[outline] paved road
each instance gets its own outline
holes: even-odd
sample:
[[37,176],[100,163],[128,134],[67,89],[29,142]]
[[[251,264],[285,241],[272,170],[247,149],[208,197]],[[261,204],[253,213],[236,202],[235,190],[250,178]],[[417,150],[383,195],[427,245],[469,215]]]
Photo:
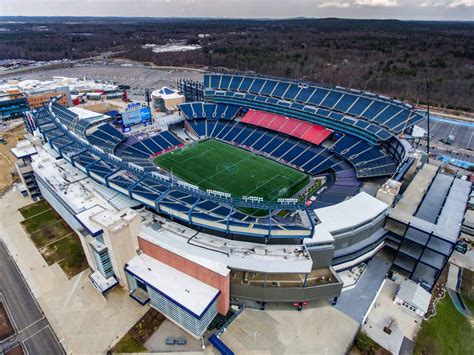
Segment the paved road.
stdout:
[[48,321],[45,317],[30,291],[23,278],[9,254],[3,242],[0,242],[0,297],[6,306],[16,333],[14,337],[0,344],[0,347],[6,350],[12,348],[20,342],[28,354],[49,355],[64,354],[64,350],[58,341]]

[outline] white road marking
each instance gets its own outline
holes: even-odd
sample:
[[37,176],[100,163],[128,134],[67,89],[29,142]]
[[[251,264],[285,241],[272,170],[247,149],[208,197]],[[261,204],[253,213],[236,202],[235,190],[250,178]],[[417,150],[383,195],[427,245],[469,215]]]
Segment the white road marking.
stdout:
[[46,329],[49,329],[51,332],[51,329],[49,325],[46,325],[46,326],[40,329],[26,338],[24,340],[23,338],[23,343],[24,343],[30,339]]
[[18,332],[20,333],[24,332],[24,331],[32,326],[37,323],[43,320],[44,319],[46,318],[43,315],[41,318],[30,324],[24,328],[20,331]]

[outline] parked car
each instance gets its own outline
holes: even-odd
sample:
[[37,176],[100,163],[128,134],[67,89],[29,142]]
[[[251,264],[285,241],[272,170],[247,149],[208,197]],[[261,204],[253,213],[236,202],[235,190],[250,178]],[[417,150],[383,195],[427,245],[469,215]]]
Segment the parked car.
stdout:
[[166,345],[175,345],[176,343],[176,339],[173,337],[170,337],[166,338],[166,342],[165,340]]

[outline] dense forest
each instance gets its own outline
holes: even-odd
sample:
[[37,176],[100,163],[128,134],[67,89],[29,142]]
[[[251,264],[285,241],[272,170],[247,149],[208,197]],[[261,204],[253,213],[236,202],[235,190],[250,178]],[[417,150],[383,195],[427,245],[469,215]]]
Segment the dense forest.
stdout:
[[[76,59],[99,55],[106,51],[115,51],[120,57],[163,65],[234,69],[242,71],[253,71],[265,74],[304,79],[329,84],[372,91],[414,102],[423,102],[426,97],[425,80],[429,78],[431,85],[431,98],[437,106],[474,112],[474,22],[418,22],[387,20],[300,19],[282,20],[251,20],[112,18],[108,19],[86,18],[0,18],[0,59],[30,59],[35,60]],[[199,50],[175,53],[155,53],[149,49],[141,48],[145,44],[165,44],[179,41],[203,46]]]

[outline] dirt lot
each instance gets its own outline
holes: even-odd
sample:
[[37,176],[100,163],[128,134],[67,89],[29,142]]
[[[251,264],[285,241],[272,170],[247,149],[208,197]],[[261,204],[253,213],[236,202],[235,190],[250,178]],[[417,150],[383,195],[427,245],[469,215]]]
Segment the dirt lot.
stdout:
[[16,346],[5,352],[5,355],[21,355],[25,354],[20,344],[17,344]]
[[18,140],[19,139],[23,138],[24,134],[26,133],[22,124],[10,130],[4,131],[0,131],[0,137],[6,140],[7,144],[0,144],[0,196],[13,184],[14,180],[12,174],[14,170],[14,164],[16,159],[9,150],[14,147],[15,147]]
[[0,302],[0,340],[2,341],[10,337],[15,333],[13,327],[7,314],[4,306],[2,302]]

